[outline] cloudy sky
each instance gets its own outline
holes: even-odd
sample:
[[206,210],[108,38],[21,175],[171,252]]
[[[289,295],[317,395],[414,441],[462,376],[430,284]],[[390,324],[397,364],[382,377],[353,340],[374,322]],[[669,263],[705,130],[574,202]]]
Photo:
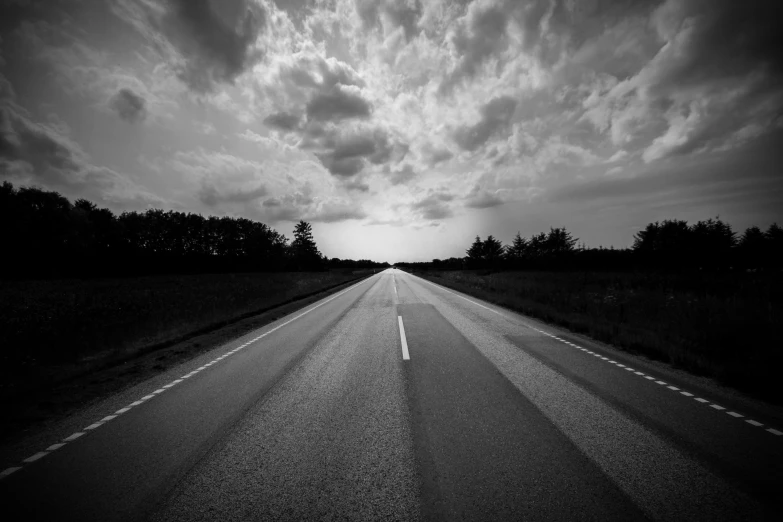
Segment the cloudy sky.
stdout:
[[783,221],[783,11],[780,0],[473,0],[0,0],[0,177],[19,185],[38,185],[74,198],[85,197],[119,212],[153,207],[257,219],[290,236],[295,220],[312,221],[318,246],[328,257],[416,260],[462,255],[475,235],[494,234],[508,243],[517,229],[525,236],[562,225],[590,246],[630,246],[634,232],[650,221],[668,218],[696,220],[719,215],[737,228]]

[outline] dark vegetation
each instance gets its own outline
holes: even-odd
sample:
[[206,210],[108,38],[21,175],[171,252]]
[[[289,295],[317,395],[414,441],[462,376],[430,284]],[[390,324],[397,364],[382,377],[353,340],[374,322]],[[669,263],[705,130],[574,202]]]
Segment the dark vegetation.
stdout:
[[326,259],[318,250],[309,223],[301,222],[295,228],[293,241],[262,223],[242,218],[203,216],[198,214],[152,209],[142,212],[126,212],[116,215],[110,210],[83,199],[71,202],[60,194],[31,187],[15,188],[5,181],[0,187],[0,235],[4,248],[2,278],[34,279],[72,277],[85,278],[171,274],[301,271],[318,271],[337,269],[384,268],[389,264],[363,260]]
[[366,260],[327,259],[318,251],[309,222],[298,222],[291,241],[267,225],[242,218],[214,217],[155,209],[117,214],[83,199],[72,202],[57,193],[29,187],[15,188],[7,181],[0,186],[0,237],[4,270],[0,270],[0,405],[39,393],[63,379],[96,367],[94,362],[122,360],[287,303],[360,278],[390,265]]
[[505,246],[491,235],[483,241],[477,237],[464,257],[421,263],[397,263],[404,267],[436,282],[562,326],[635,353],[662,360],[699,375],[705,375],[756,396],[783,405],[783,395],[774,372],[783,361],[777,333],[783,321],[783,231],[776,224],[763,231],[753,226],[739,236],[722,220],[712,219],[692,224],[676,220],[653,223],[635,235],[632,249],[581,248],[565,229],[554,229],[525,239],[518,234],[511,245]]

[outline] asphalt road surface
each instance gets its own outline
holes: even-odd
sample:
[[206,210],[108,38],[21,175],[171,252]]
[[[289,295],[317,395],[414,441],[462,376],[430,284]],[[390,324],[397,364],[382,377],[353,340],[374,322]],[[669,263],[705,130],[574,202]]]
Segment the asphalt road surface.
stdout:
[[2,471],[0,517],[4,520],[153,521],[230,520],[744,520],[779,519],[783,478],[783,433],[746,403],[731,402],[671,373],[538,322],[391,268],[215,350],[199,366],[180,369],[170,382],[101,417]]

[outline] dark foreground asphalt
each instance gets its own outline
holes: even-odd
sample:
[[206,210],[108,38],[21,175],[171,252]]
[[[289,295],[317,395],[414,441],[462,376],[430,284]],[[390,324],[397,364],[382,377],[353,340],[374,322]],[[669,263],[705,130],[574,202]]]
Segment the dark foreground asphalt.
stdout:
[[[24,460],[0,469],[0,516],[4,520],[518,520],[778,520],[783,482],[783,438],[775,417],[741,399],[733,400],[699,383],[569,335],[525,317],[455,293],[399,271],[388,270],[216,350],[198,368],[188,367],[170,381],[116,410],[97,413],[93,424],[59,436]],[[403,359],[401,321],[410,358]]]

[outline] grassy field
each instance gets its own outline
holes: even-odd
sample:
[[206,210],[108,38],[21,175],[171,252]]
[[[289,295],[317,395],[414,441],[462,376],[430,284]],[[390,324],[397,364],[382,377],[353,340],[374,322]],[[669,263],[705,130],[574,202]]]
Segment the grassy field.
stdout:
[[36,383],[68,377],[76,372],[126,357],[232,321],[353,279],[365,274],[346,272],[322,272],[318,273],[268,273],[184,275],[88,280],[0,281],[0,400],[9,401],[19,392],[36,388]]
[[778,404],[783,404],[783,393],[779,385],[779,368],[783,359],[779,330],[783,322],[783,274],[644,274],[513,272],[485,273],[470,271],[430,271],[416,274],[438,283],[587,335],[625,350],[667,362],[696,374],[710,376],[725,384]]

